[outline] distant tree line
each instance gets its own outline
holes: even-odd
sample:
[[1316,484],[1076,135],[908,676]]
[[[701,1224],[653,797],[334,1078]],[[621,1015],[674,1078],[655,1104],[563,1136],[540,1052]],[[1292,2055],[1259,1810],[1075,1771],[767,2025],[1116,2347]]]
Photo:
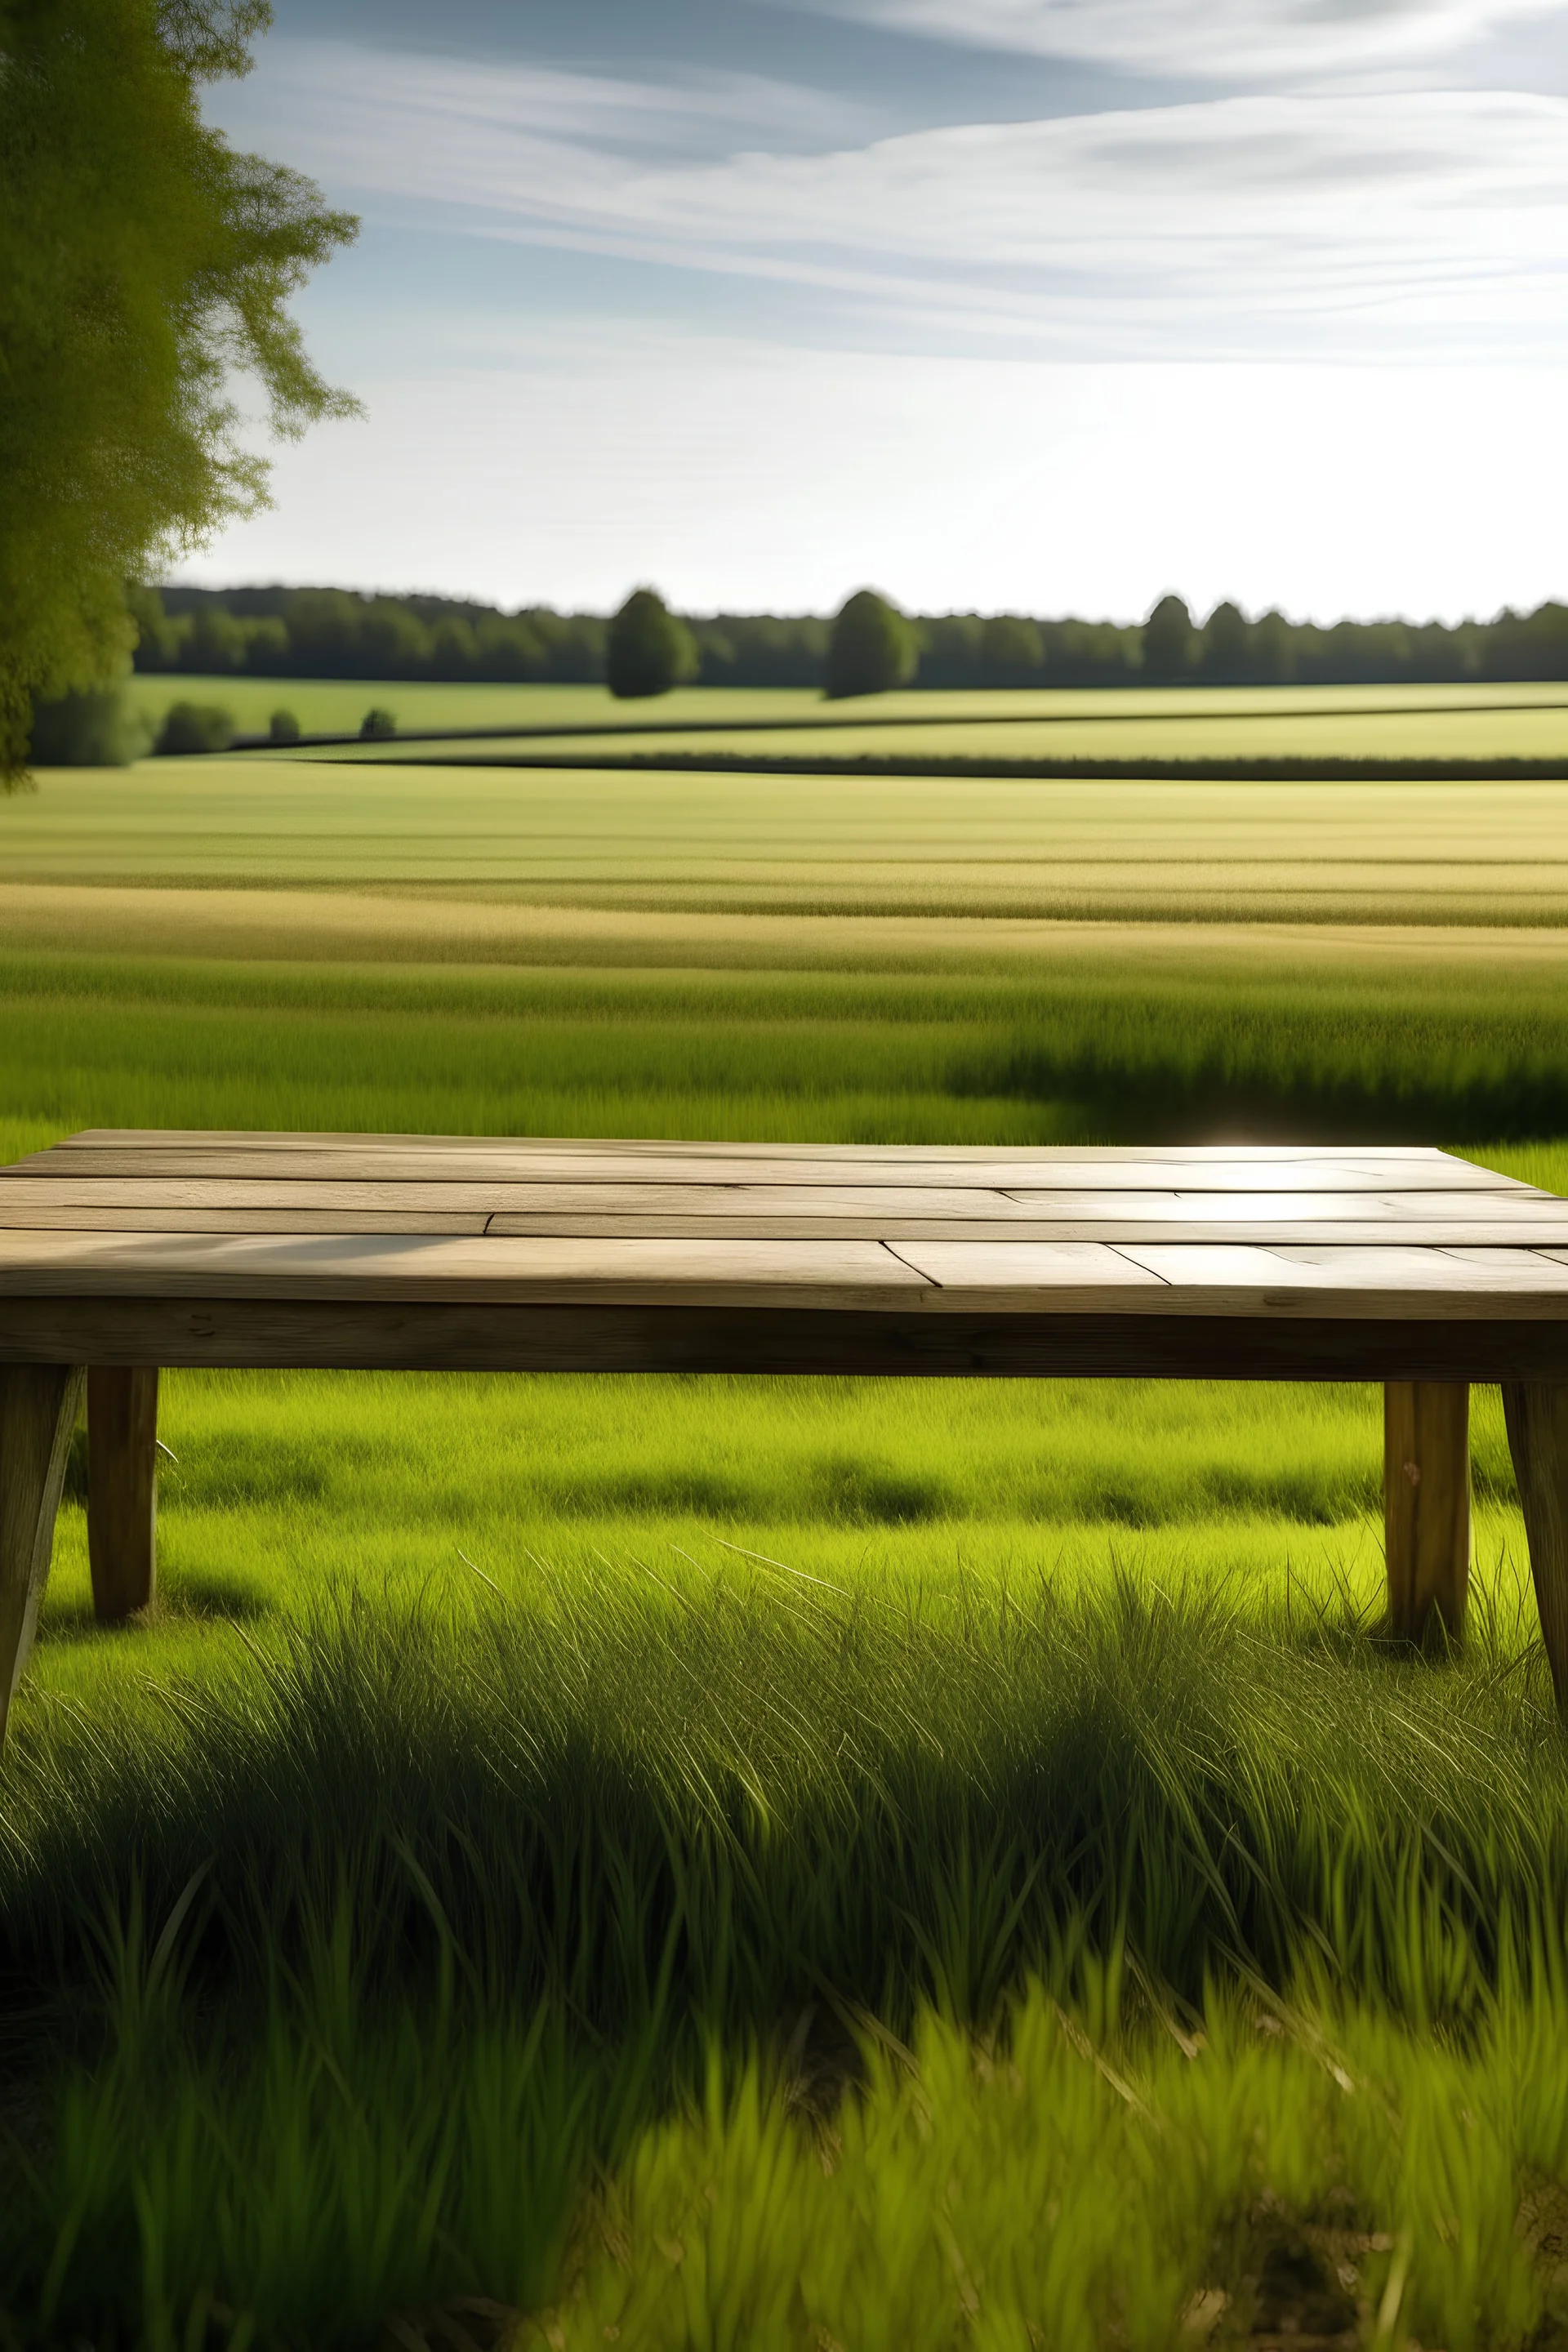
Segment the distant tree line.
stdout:
[[132,592],[138,670],[300,677],[612,683],[617,691],[645,695],[687,678],[704,685],[808,687],[849,694],[907,682],[928,688],[1418,683],[1463,680],[1568,679],[1568,606],[1549,602],[1527,615],[1506,611],[1491,622],[1298,624],[1273,611],[1252,620],[1226,602],[1199,622],[1177,596],[1165,596],[1142,625],[1015,615],[906,616],[870,591],[857,592],[837,616],[671,615],[651,590],[638,590],[614,619],[533,607],[509,614],[490,606],[429,596],[374,596],[339,590],[274,588],[205,591],[184,587]]

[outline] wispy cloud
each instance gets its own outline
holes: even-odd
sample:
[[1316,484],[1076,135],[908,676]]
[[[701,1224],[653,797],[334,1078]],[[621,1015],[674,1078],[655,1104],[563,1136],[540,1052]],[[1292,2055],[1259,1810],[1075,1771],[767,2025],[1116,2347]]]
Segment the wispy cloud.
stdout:
[[1568,341],[1568,100],[1522,94],[1460,90],[1254,94],[1023,123],[963,125],[802,153],[803,95],[777,84],[695,80],[662,86],[300,43],[274,53],[264,96],[300,162],[404,216],[411,204],[477,232],[811,286],[914,332],[1014,341],[1075,355],[1261,353],[1412,355],[1483,341],[1495,354]]
[[830,12],[959,44],[1085,59],[1152,71],[1240,80],[1279,76],[1320,76],[1368,68],[1414,65],[1455,55],[1509,24],[1563,14],[1562,0],[817,0]]

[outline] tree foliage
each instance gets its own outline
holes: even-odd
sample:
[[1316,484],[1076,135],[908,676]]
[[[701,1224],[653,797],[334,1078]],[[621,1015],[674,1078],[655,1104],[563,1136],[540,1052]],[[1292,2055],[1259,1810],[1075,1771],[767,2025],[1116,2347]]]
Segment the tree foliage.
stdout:
[[868,588],[850,596],[834,620],[829,641],[825,691],[830,698],[882,692],[912,680],[919,659],[919,638],[912,625],[895,605]]
[[685,623],[670,613],[657,592],[647,587],[634,591],[610,623],[605,643],[605,677],[611,694],[623,699],[655,697],[698,675],[696,646]]
[[1194,634],[1189,609],[1182,597],[1169,593],[1155,605],[1145,625],[1142,636],[1143,667],[1152,679],[1180,680],[1189,669],[1194,651]]
[[98,767],[128,765],[149,750],[152,731],[145,719],[131,706],[121,677],[95,686],[70,689],[61,697],[36,702],[31,712],[30,761],[39,767]]
[[[531,607],[515,612],[431,595],[374,596],[343,590],[255,587],[217,591],[182,586],[132,592],[136,671],[178,676],[503,682],[603,683],[608,624],[602,616]],[[1328,626],[1289,619],[1275,609],[1252,621],[1233,604],[1220,604],[1188,637],[1186,664],[1173,682],[1187,684],[1419,684],[1470,680],[1568,680],[1568,606],[1547,603],[1528,614],[1506,611],[1486,623],[1345,622]],[[1115,689],[1143,682],[1143,627],[1108,621],[944,614],[909,619],[919,644],[918,683],[921,688],[973,689],[996,686]],[[688,619],[702,686],[821,688],[832,623],[812,615],[719,614]]]
[[32,700],[105,681],[133,639],[123,588],[266,499],[266,465],[244,447],[231,376],[242,370],[261,385],[274,431],[286,436],[355,406],[315,371],[286,305],[310,268],[356,232],[353,216],[328,210],[310,180],[258,156],[237,152],[200,118],[200,86],[248,69],[251,42],[270,20],[267,0],[0,0],[0,776],[15,778],[26,750]]
[[1037,622],[1025,616],[998,614],[986,619],[980,635],[979,655],[982,667],[1002,683],[1009,682],[1020,675],[1026,677],[1041,668],[1045,659],[1045,643]]

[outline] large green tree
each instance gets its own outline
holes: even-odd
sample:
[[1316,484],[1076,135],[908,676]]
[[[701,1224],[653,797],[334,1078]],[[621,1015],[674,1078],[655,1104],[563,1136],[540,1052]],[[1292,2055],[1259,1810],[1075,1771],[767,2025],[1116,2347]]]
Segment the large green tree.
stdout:
[[825,685],[826,696],[835,698],[882,692],[911,681],[919,660],[919,640],[915,629],[900,609],[875,591],[865,589],[851,594],[834,619],[830,635]]
[[1142,664],[1147,677],[1158,680],[1176,680],[1187,675],[1194,650],[1194,635],[1190,612],[1183,598],[1168,593],[1154,606],[1142,630]]
[[275,432],[292,436],[312,420],[354,409],[312,366],[286,304],[311,268],[355,233],[353,216],[329,210],[310,180],[258,156],[237,152],[200,116],[202,85],[248,70],[252,42],[269,22],[268,0],[0,0],[0,780],[14,781],[22,768],[33,698],[93,686],[112,675],[133,635],[123,591],[230,518],[265,503],[267,466],[245,446],[233,383],[243,373],[261,387]]
[[698,675],[699,663],[696,644],[684,622],[668,609],[658,591],[646,587],[634,590],[608,625],[605,651],[606,679],[611,694],[620,699],[657,697]]

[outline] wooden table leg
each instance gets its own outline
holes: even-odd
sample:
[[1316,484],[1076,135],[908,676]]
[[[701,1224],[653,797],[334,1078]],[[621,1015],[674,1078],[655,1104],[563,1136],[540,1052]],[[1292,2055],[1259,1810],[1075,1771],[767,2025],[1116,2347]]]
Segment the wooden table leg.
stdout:
[[1560,1714],[1568,1723],[1568,1386],[1541,1382],[1504,1383],[1502,1392],[1507,1429],[1524,1519],[1542,1635]]
[[88,1371],[89,1549],[95,1612],[100,1622],[116,1622],[151,1602],[155,1584],[156,1454],[158,1370],[154,1368],[93,1368]]
[[1449,1382],[1387,1382],[1384,1392],[1384,1512],[1390,1632],[1396,1640],[1419,1642],[1435,1615],[1451,1639],[1462,1633],[1468,1589],[1470,1546],[1470,1483],[1468,1385]]
[[81,1395],[82,1372],[64,1366],[0,1366],[0,1742],[4,1736],[11,1701],[30,1646],[51,1557],[54,1529],[69,1445]]

